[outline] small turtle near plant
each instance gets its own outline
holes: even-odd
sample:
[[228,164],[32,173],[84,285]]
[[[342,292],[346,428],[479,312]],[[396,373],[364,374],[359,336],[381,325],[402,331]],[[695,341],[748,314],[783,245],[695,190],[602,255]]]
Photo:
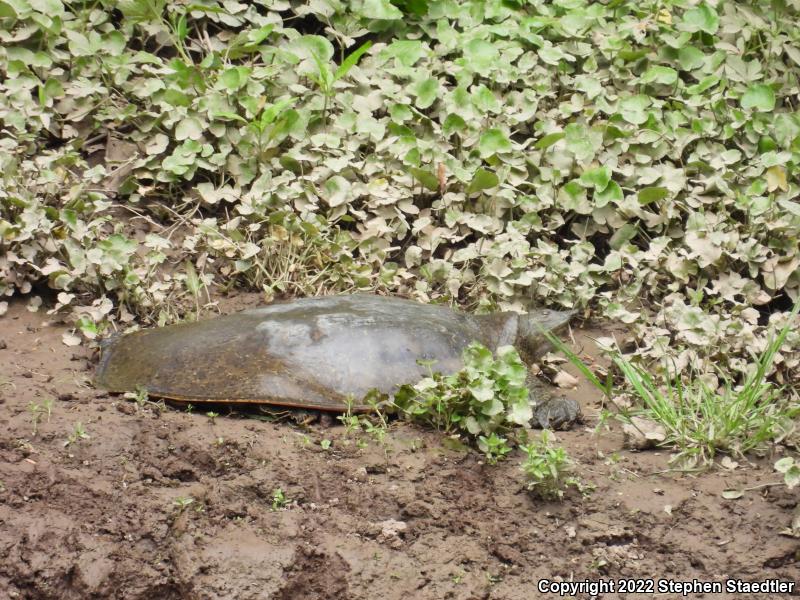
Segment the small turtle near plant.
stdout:
[[[557,331],[568,323],[571,313],[540,309],[524,315],[511,312],[477,315],[455,311],[446,306],[422,304],[406,299],[368,295],[345,295],[301,299],[245,311],[208,320],[143,330],[119,338],[104,346],[97,373],[96,385],[115,393],[145,388],[150,396],[189,402],[250,403],[338,412],[345,411],[351,398],[350,410],[363,413],[372,407],[362,400],[372,389],[389,396],[402,384],[415,383],[428,374],[425,362],[446,375],[462,369],[462,352],[474,340],[494,351],[503,345],[514,345],[528,364],[549,349],[542,330]],[[564,398],[542,399],[538,387],[530,390],[536,419],[541,427],[557,428],[567,426],[581,415],[577,402]]]

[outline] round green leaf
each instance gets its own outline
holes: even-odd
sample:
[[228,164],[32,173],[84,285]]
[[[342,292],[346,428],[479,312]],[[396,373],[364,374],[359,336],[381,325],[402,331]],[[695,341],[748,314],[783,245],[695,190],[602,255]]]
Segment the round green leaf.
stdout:
[[588,202],[586,191],[577,180],[571,180],[561,187],[558,194],[558,198],[559,206],[564,210],[577,212],[579,214],[589,214],[592,210],[592,205]]
[[709,34],[715,34],[719,27],[719,16],[714,8],[703,2],[696,8],[686,11],[683,18],[684,25],[691,31],[702,31]]
[[609,241],[609,246],[614,250],[618,250],[633,238],[637,232],[637,226],[632,223],[626,223],[613,234]]
[[430,171],[415,167],[411,167],[409,171],[418,182],[426,188],[432,191],[437,191],[439,188],[439,182],[437,177]]
[[595,77],[587,75],[580,75],[575,78],[575,88],[583,92],[591,99],[601,95],[603,92],[603,87],[600,81]]
[[43,93],[46,98],[58,98],[64,96],[64,91],[63,87],[59,81],[50,77],[46,81],[43,87]]
[[170,88],[163,91],[160,99],[170,105],[175,107],[179,106],[183,107],[187,107],[191,105],[191,98],[186,94],[176,89]]
[[103,37],[103,49],[110,54],[114,56],[118,56],[122,54],[126,47],[127,42],[125,36],[118,31],[112,31]]
[[612,180],[603,191],[594,191],[594,203],[596,208],[601,208],[610,203],[620,204],[624,198],[623,192],[618,183]]
[[163,153],[167,148],[169,143],[169,139],[165,134],[157,133],[147,144],[145,148],[146,155],[155,155]]
[[580,178],[580,184],[588,188],[592,187],[598,191],[604,191],[610,182],[611,174],[611,169],[607,166],[603,166],[585,171]]
[[421,109],[424,109],[430,107],[438,97],[439,87],[439,83],[438,79],[432,77],[421,81],[415,86],[415,92],[417,96],[416,106]]
[[501,130],[497,129],[490,129],[482,134],[478,145],[481,158],[486,158],[495,154],[509,152],[513,149],[511,142]]
[[404,104],[392,104],[389,109],[389,113],[392,120],[396,123],[402,123],[412,118],[413,115],[410,108]]
[[290,42],[289,50],[300,58],[314,61],[315,57],[324,63],[330,61],[334,53],[334,49],[332,44],[327,38],[317,35],[304,35]]
[[705,54],[697,48],[693,46],[684,46],[678,52],[678,61],[683,71],[690,71],[702,67],[705,61]]
[[647,109],[650,105],[651,101],[649,97],[640,94],[622,99],[619,103],[619,113],[625,121],[634,125],[641,125],[647,121]]
[[678,74],[676,70],[672,68],[660,65],[654,65],[647,70],[643,75],[641,79],[642,83],[653,83],[667,85],[673,85],[677,82]]
[[574,154],[575,158],[582,161],[592,159],[602,145],[602,134],[599,133],[579,123],[571,123],[564,128],[564,131],[567,150]]
[[499,184],[499,179],[496,174],[483,168],[479,168],[475,173],[467,189],[467,193],[470,194],[478,192],[495,187]]
[[475,39],[467,43],[464,49],[464,57],[469,68],[474,71],[481,71],[494,67],[499,55],[497,48],[492,44],[483,40]]
[[415,40],[398,40],[390,44],[386,49],[382,51],[381,55],[388,58],[393,57],[397,59],[404,67],[412,67],[424,54],[426,49],[422,42]]
[[763,112],[769,112],[774,110],[776,102],[775,94],[773,90],[769,85],[761,84],[757,84],[749,87],[741,98],[741,105],[744,110],[753,110]]
[[175,130],[175,136],[176,140],[181,141],[187,139],[197,140],[202,137],[203,129],[203,124],[197,117],[188,117],[179,122]]
[[349,200],[351,185],[345,178],[339,175],[335,175],[326,181],[324,187],[325,193],[322,198],[327,202],[329,206],[334,207],[344,204]]
[[245,67],[232,67],[223,72],[220,77],[220,81],[225,88],[231,91],[237,90],[245,84],[250,73],[250,69]]
[[378,20],[395,20],[402,19],[403,15],[401,11],[397,8],[388,0],[364,0],[362,11],[363,15],[368,18]]
[[499,112],[500,108],[500,105],[494,93],[484,85],[482,84],[473,88],[471,95],[472,102],[476,109],[477,109],[483,113],[490,112]]
[[453,113],[446,117],[442,126],[442,132],[445,136],[449,136],[453,134],[462,132],[467,126],[463,118],[458,115]]
[[638,200],[641,205],[645,205],[664,199],[668,194],[667,188],[661,187],[647,187],[640,190],[638,194]]
[[787,486],[790,490],[800,484],[800,467],[794,464],[784,475],[784,481]]
[[70,52],[75,56],[88,56],[93,54],[97,51],[92,45],[88,38],[81,33],[73,30],[66,30],[65,35],[69,41],[68,47]]

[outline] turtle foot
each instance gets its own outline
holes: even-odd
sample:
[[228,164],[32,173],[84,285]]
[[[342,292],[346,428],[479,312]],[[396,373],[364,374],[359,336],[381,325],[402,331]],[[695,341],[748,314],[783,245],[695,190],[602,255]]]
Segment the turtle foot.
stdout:
[[563,397],[553,398],[541,404],[535,408],[535,425],[543,429],[564,430],[569,429],[577,422],[581,421],[581,410],[580,405],[576,400]]

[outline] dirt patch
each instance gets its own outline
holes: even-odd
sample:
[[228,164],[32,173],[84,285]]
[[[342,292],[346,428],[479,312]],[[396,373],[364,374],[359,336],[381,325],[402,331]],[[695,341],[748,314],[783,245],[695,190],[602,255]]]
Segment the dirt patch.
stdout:
[[[587,387],[575,392],[589,418],[586,426],[558,436],[580,464],[580,476],[597,487],[587,499],[572,497],[560,504],[533,500],[521,486],[517,457],[495,467],[483,464],[479,456],[446,448],[439,434],[394,423],[383,447],[372,441],[361,449],[341,426],[305,428],[230,415],[210,419],[201,412],[138,404],[94,390],[90,384],[94,364],[89,350],[62,345],[63,327],[49,322],[44,312],[29,313],[22,302],[13,302],[0,323],[0,597],[40,599],[349,598],[355,599],[458,598],[526,599],[549,596],[536,591],[540,579],[663,578],[723,582],[729,578],[799,580],[800,548],[796,540],[780,536],[797,504],[798,497],[779,486],[751,492],[737,500],[723,500],[721,490],[777,481],[768,461],[695,477],[665,472],[667,455],[621,451],[621,436],[614,431],[593,435],[596,398]],[[782,597],[769,594],[693,594],[689,597]],[[651,596],[614,593],[600,595],[604,598]],[[286,501],[275,501],[279,489]]]

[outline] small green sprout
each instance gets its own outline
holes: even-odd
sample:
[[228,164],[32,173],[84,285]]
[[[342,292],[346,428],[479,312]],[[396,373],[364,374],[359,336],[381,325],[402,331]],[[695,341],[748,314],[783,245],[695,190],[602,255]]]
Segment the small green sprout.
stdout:
[[137,405],[141,408],[149,401],[149,394],[146,388],[142,386],[137,386],[134,394],[134,398]]
[[479,436],[478,441],[478,447],[485,455],[488,463],[494,465],[513,449],[508,444],[506,438],[499,436],[492,432],[489,436]]
[[53,402],[53,398],[46,398],[41,404],[35,403],[31,401],[28,406],[28,410],[31,416],[32,428],[32,435],[36,436],[38,431],[38,427],[41,422],[42,416],[46,414],[47,420],[49,423],[52,412]]
[[173,501],[173,505],[177,507],[178,512],[182,512],[196,501],[191,497],[178,497]]
[[272,505],[271,510],[276,511],[284,508],[292,501],[287,498],[281,488],[277,488],[273,490],[272,499]]
[[90,439],[90,436],[86,432],[82,422],[78,421],[74,426],[67,439],[64,443],[64,447],[67,447],[81,441]]

